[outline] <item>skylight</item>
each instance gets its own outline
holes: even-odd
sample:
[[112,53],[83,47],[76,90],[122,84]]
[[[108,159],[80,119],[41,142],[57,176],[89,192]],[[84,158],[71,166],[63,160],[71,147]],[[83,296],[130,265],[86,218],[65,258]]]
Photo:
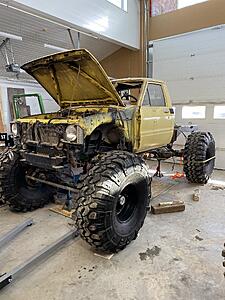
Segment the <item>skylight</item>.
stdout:
[[178,0],[178,9],[182,8],[196,4],[208,1],[209,0]]
[[127,0],[106,0],[110,2],[121,9],[125,11],[127,11]]

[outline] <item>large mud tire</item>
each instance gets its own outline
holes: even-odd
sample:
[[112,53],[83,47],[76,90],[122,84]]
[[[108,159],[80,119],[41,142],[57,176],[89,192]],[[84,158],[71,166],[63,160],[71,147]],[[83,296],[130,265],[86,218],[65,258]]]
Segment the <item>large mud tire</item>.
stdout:
[[151,181],[147,167],[141,158],[131,153],[120,151],[110,151],[97,158],[94,159],[94,164],[78,185],[79,196],[75,203],[75,211],[73,217],[83,239],[92,246],[101,250],[109,252],[117,252],[123,249],[133,240],[137,237],[138,232],[142,226],[149,206],[150,196],[150,185]]
[[184,172],[188,181],[192,183],[205,184],[207,183],[213,171],[215,163],[215,159],[209,160],[208,162],[202,163],[202,162],[207,160],[215,156],[215,142],[213,137],[211,133],[207,132],[196,132],[189,135],[186,142],[184,152]]
[[10,205],[10,207],[18,211],[30,211],[42,207],[52,199],[53,195],[53,189],[43,184],[29,185],[26,180],[25,177],[27,169],[20,162],[19,156],[16,150],[8,149],[1,153],[0,160],[0,199]]

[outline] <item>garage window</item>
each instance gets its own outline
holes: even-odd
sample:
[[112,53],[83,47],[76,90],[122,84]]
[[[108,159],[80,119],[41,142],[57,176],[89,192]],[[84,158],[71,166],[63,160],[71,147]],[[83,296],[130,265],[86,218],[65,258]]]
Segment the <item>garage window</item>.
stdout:
[[206,107],[204,106],[183,106],[182,109],[182,119],[205,119]]
[[219,106],[215,106],[214,109],[214,119],[225,119],[225,106],[221,106],[221,105]]
[[108,0],[106,1],[110,2],[121,9],[125,11],[127,11],[127,0]]

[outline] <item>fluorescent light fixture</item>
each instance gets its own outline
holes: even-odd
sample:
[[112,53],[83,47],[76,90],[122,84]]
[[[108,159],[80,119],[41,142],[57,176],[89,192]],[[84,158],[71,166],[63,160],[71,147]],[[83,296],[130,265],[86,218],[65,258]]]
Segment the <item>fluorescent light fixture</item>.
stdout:
[[12,39],[17,40],[18,40],[22,41],[22,37],[20,36],[15,35],[13,34],[2,32],[0,32],[0,36],[3,37]]
[[49,44],[44,44],[44,47],[47,48],[59,51],[68,51],[68,49],[63,48]]

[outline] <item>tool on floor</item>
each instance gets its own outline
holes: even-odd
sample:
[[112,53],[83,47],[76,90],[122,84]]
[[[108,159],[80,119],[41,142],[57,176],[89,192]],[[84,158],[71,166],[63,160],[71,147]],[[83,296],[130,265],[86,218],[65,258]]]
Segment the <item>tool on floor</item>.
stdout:
[[[45,247],[34,255],[29,258],[29,259],[17,266],[7,273],[0,275],[0,289],[1,289],[8,285],[17,278],[27,271],[32,267],[33,267],[42,261],[47,258],[58,250],[63,246],[69,241],[72,239],[78,238],[79,234],[77,230],[72,230],[67,233],[51,244]],[[28,219],[28,220],[17,226],[7,234],[0,238],[1,245],[5,245],[5,242],[11,240],[20,232],[25,228],[30,225],[34,223],[32,219]]]
[[175,174],[170,177],[173,179],[175,179],[184,178],[185,176],[184,172],[180,173],[181,172],[176,172]]
[[199,201],[200,199],[200,190],[199,189],[195,189],[193,195],[193,201]]
[[153,214],[157,214],[168,213],[184,211],[185,209],[185,205],[183,201],[172,201],[170,202],[162,202],[151,206],[151,211]]

